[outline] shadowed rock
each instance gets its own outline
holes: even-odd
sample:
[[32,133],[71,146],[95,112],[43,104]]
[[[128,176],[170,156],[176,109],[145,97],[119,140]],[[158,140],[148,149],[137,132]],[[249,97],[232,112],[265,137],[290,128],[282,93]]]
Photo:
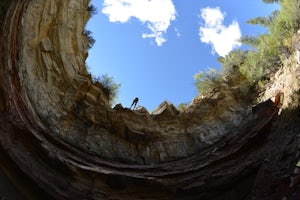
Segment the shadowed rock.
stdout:
[[[2,158],[8,164],[3,167],[16,186],[29,199],[39,199],[45,196],[55,199],[247,199],[275,199],[284,193],[277,188],[285,188],[288,173],[293,166],[298,146],[296,137],[299,132],[299,83],[296,77],[299,71],[298,63],[278,75],[278,80],[285,83],[283,112],[278,116],[278,109],[271,100],[256,107],[254,115],[251,111],[251,93],[247,80],[240,78],[229,86],[224,85],[204,96],[196,97],[186,110],[182,114],[172,105],[164,102],[150,114],[143,108],[132,111],[117,105],[114,109],[110,108],[107,95],[101,85],[93,82],[86,69],[85,62],[87,55],[88,42],[83,34],[85,25],[91,14],[87,11],[90,1],[74,0],[44,0],[36,1],[16,0],[11,2],[1,28],[0,99],[0,151],[6,156]],[[263,102],[275,95],[266,93]],[[19,174],[12,178],[10,174]]]

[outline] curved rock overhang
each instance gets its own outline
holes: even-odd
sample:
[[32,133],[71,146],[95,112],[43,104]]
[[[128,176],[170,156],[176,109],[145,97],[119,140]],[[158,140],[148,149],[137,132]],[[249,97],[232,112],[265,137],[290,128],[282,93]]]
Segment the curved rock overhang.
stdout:
[[[83,34],[86,23],[90,16],[88,10],[89,0],[54,0],[48,1],[16,0],[11,2],[1,29],[0,114],[0,147],[7,165],[6,170],[18,171],[21,177],[12,178],[28,197],[44,193],[55,199],[207,199],[236,196],[238,200],[246,197],[264,160],[262,143],[272,128],[272,123],[277,117],[278,107],[271,101],[266,101],[254,115],[250,112],[248,86],[243,87],[247,81],[242,79],[228,87],[222,86],[205,97],[197,97],[184,113],[180,113],[169,105],[164,105],[164,111],[156,115],[145,112],[135,112],[121,106],[111,109],[102,86],[98,83],[94,83],[86,70],[85,61],[87,57],[87,40]],[[23,175],[26,182],[36,190],[25,186]]]

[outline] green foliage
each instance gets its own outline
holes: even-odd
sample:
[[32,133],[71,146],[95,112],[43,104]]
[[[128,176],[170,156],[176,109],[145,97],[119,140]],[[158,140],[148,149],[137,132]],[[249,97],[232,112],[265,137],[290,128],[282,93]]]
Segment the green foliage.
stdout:
[[268,27],[271,35],[272,36],[278,39],[283,41],[282,45],[286,47],[290,48],[289,44],[285,44],[284,45],[284,41],[288,38],[300,28],[300,19],[299,4],[298,0],[282,0],[281,2],[280,0],[281,9],[273,23]]
[[96,15],[98,12],[96,7],[92,4],[89,5],[87,10],[90,12],[91,16]]
[[218,88],[222,86],[228,86],[234,84],[234,82],[242,77],[244,78],[240,72],[240,66],[243,65],[248,55],[248,51],[243,51],[239,49],[229,53],[229,54],[224,57],[219,57],[218,60],[222,65],[221,71],[219,73],[217,70],[210,68],[205,71],[202,71],[194,75],[195,84],[197,89],[199,93],[204,94],[214,90],[216,88]]
[[254,48],[257,48],[259,45],[259,39],[257,37],[251,36],[246,36],[248,35],[244,36],[240,39],[240,42],[246,45],[250,46]]
[[264,3],[278,3],[280,1],[278,0],[263,0]]
[[114,104],[116,99],[118,95],[119,89],[121,85],[115,82],[115,80],[111,77],[106,74],[102,75],[92,79],[95,82],[97,82],[101,84],[105,92],[109,99],[109,102],[111,106]]
[[270,21],[265,17],[256,17],[258,18],[251,19],[247,21],[248,24],[261,25],[267,27],[269,25]]
[[241,42],[255,48],[255,50],[250,52],[245,60],[244,64],[240,68],[243,75],[248,79],[251,84],[255,84],[262,79],[267,78],[269,74],[276,70],[280,65],[280,59],[281,55],[288,56],[291,52],[291,39],[292,35],[300,28],[300,15],[298,3],[298,0],[283,0],[279,1],[263,1],[267,3],[279,2],[281,6],[280,11],[275,11],[271,13],[269,17],[260,17],[253,19],[249,20],[248,23],[261,25],[267,27],[270,33],[262,34],[255,38],[247,36],[241,39]]
[[260,54],[260,59],[265,63],[266,67],[270,67],[276,63],[278,60],[279,62],[279,53],[280,41],[278,41],[278,39],[269,35],[265,34],[260,36],[259,39],[258,53]]
[[[86,37],[88,45],[88,49],[91,49],[95,43],[95,39],[93,38],[92,33],[90,30],[84,29],[83,34]],[[89,18],[90,17],[91,17],[96,14],[97,14],[97,8],[92,4],[90,4],[87,9],[87,10],[90,14]]]
[[235,70],[234,68],[236,68],[243,64],[248,54],[248,51],[242,51],[241,49],[237,49],[239,50],[232,51],[227,55],[224,57],[219,57],[218,60],[222,65],[221,74],[225,76],[232,75]]
[[213,89],[225,84],[230,85],[235,83],[234,79],[246,78],[252,86],[258,84],[262,84],[267,81],[271,73],[275,72],[281,66],[281,58],[289,56],[291,53],[292,48],[291,39],[293,34],[300,29],[300,14],[299,10],[300,2],[299,0],[262,0],[266,3],[280,3],[281,9],[273,12],[267,17],[259,17],[248,20],[248,23],[256,25],[260,25],[268,28],[268,33],[262,34],[256,37],[250,36],[244,36],[240,41],[254,49],[246,51],[239,50],[233,51],[224,57],[219,57],[218,60],[222,65],[221,72],[219,73],[211,69],[207,71],[197,73],[194,77],[196,86],[200,94],[209,92]]
[[177,107],[177,108],[180,112],[184,112],[188,106],[188,103],[180,103]]
[[209,70],[203,71],[202,71],[194,75],[195,85],[199,93],[204,94],[205,94],[211,91],[215,88],[219,87],[221,84],[220,72],[219,74],[218,71],[212,68],[207,69]]
[[274,69],[275,71],[278,66],[278,64],[280,60],[279,53],[279,43],[277,39],[267,34],[263,34],[258,37],[258,46],[256,51],[250,51],[247,56],[245,60],[243,65],[241,65],[240,69],[242,74],[248,79],[251,84],[254,84],[261,79],[267,77]]
[[276,20],[277,16],[278,18],[279,12],[280,11],[276,10],[274,11],[267,17],[259,17],[251,19],[249,19],[246,23],[254,25],[260,25],[264,27],[268,28],[273,25]]
[[[93,77],[93,82],[96,83],[100,83],[104,91],[108,98],[110,106],[114,105],[116,100],[118,96],[119,89],[121,85],[121,84],[115,82],[114,78],[106,74],[104,74],[102,75],[97,77]],[[83,34],[86,38],[87,39],[88,49],[91,49],[93,46],[95,42],[95,40],[92,35],[92,32],[89,30],[85,29],[83,32]],[[92,4],[90,4],[87,9],[88,12],[89,10],[90,16],[97,14],[97,8]]]
[[264,64],[260,58],[260,56],[259,52],[251,51],[248,54],[247,58],[245,60],[244,64],[240,67],[240,71],[247,79],[251,85],[253,85],[259,80],[263,77],[264,73]]
[[88,43],[88,49],[91,49],[95,43],[95,39],[93,38],[92,33],[90,30],[86,30],[86,28],[83,33],[83,34],[86,38]]

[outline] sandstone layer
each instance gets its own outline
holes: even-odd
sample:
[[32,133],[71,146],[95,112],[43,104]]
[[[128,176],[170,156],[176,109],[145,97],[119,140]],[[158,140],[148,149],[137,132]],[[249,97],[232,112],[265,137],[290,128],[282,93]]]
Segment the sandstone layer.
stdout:
[[[1,26],[0,101],[0,150],[2,157],[2,167],[10,178],[23,193],[30,199],[46,195],[50,199],[242,199],[250,198],[273,199],[287,192],[287,174],[299,155],[297,137],[299,130],[299,78],[300,74],[298,40],[300,34],[294,38],[295,54],[286,60],[283,68],[273,77],[273,82],[262,96],[260,104],[252,111],[250,87],[245,79],[237,74],[235,79],[203,96],[196,97],[184,112],[180,112],[174,107],[164,102],[153,112],[149,113],[144,109],[133,111],[118,105],[112,109],[109,105],[108,98],[101,84],[93,81],[85,66],[88,42],[84,34],[85,25],[90,16],[88,0],[14,0],[9,7]],[[279,116],[277,104],[269,100],[279,92],[285,94]],[[273,179],[269,184],[263,184],[266,178]]]

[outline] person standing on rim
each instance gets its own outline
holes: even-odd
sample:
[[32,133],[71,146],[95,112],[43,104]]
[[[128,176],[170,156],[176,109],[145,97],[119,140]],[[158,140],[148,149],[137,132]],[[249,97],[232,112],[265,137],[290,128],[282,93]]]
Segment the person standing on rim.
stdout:
[[133,106],[133,110],[134,110],[139,100],[137,97],[133,100],[133,101],[131,105],[130,110]]

